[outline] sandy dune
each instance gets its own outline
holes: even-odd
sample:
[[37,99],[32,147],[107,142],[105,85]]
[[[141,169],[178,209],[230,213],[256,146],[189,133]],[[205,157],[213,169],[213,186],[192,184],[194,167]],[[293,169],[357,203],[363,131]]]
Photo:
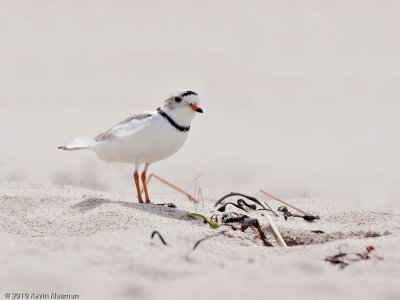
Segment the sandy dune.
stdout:
[[[399,233],[400,229],[399,216],[391,213],[360,211],[350,211],[344,207],[314,199],[289,199],[292,203],[300,206],[304,209],[321,215],[321,219],[310,224],[301,219],[290,219],[286,221],[281,217],[272,217],[286,240],[305,244],[283,249],[277,245],[267,226],[262,227],[269,240],[276,246],[272,248],[264,247],[254,231],[233,231],[206,241],[190,254],[191,248],[196,240],[216,232],[199,220],[190,219],[186,213],[195,211],[211,216],[213,209],[211,199],[205,199],[204,208],[200,205],[196,206],[180,196],[161,195],[153,197],[154,202],[175,202],[177,209],[135,203],[132,195],[107,193],[67,186],[60,186],[13,182],[9,183],[0,183],[0,289],[1,295],[8,293],[42,293],[79,294],[81,299],[179,299],[186,297],[201,299],[205,297],[233,299],[256,297],[266,299],[273,297],[304,299],[312,297],[319,299],[399,299],[398,279],[400,275]],[[336,254],[340,244],[345,244],[346,251],[362,252],[369,245],[373,245],[383,260],[372,259],[354,263],[342,270],[323,260],[326,256]],[[157,239],[151,240],[150,235],[153,230],[161,231],[169,246],[165,246]],[[325,234],[314,234],[311,230],[323,230]],[[279,204],[271,201],[271,206],[276,209]],[[259,214],[258,219],[263,223],[263,217]]]

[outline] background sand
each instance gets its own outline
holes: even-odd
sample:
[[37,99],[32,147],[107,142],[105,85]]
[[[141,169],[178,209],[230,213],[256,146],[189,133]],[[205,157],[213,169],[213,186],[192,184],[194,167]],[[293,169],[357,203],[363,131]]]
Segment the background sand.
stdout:
[[230,190],[239,190],[251,193],[262,187],[281,196],[320,196],[333,198],[366,208],[399,209],[399,133],[400,35],[399,1],[288,1],[80,1],[0,1],[0,135],[2,139],[0,150],[0,180],[31,180],[76,185],[117,192],[133,192],[131,166],[102,164],[90,153],[64,153],[55,149],[77,135],[95,135],[133,113],[155,108],[176,88],[188,88],[198,91],[202,97],[205,113],[194,120],[188,141],[178,154],[153,166],[151,170],[188,189],[193,189],[193,179],[202,172],[202,188],[206,195],[216,197]]

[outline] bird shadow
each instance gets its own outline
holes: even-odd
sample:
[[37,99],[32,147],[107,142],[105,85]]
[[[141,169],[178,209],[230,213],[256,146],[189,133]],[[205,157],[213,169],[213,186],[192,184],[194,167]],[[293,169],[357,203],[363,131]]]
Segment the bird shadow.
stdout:
[[178,220],[191,221],[196,221],[188,215],[188,211],[181,210],[176,208],[172,208],[151,203],[152,204],[135,203],[123,201],[117,201],[95,197],[91,197],[71,206],[71,208],[75,209],[79,209],[81,211],[89,211],[98,207],[104,204],[114,204],[122,206],[131,209],[142,211],[147,213]]

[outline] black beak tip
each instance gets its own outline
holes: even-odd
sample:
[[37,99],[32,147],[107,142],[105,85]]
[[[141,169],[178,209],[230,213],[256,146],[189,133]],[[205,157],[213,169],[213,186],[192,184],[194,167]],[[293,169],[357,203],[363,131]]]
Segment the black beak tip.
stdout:
[[200,113],[204,113],[203,112],[202,108],[198,108],[197,107],[196,112]]

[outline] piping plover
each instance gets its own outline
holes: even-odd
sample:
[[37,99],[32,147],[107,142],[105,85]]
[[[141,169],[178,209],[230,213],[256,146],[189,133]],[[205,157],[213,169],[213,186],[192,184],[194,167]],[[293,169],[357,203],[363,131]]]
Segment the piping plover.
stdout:
[[110,162],[135,163],[134,179],[139,203],[144,203],[140,192],[139,173],[139,169],[142,164],[145,165],[141,175],[146,203],[150,203],[146,182],[146,173],[150,164],[157,161],[162,160],[174,154],[182,147],[186,140],[190,129],[190,124],[196,113],[202,113],[203,111],[199,106],[199,98],[196,92],[188,90],[184,90],[175,93],[165,100],[163,105],[155,111],[151,111],[139,113],[127,118],[108,130],[101,133],[94,138],[90,137],[82,136],[75,137],[72,142],[58,148],[64,150],[93,150],[99,158],[105,161]]

